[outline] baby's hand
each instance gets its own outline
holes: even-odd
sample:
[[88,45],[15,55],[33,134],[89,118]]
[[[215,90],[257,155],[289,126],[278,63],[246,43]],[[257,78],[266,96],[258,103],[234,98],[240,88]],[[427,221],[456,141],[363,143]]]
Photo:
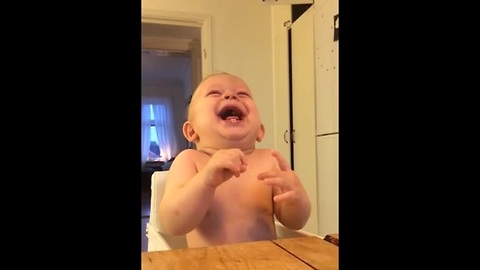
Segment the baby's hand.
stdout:
[[289,200],[296,200],[305,195],[305,191],[299,179],[295,173],[291,170],[286,160],[276,151],[272,149],[272,154],[276,159],[278,163],[280,169],[274,168],[269,171],[261,173],[257,176],[259,180],[263,180],[265,184],[271,185],[278,188],[281,192],[272,199],[276,202],[279,202]]
[[206,165],[204,169],[205,170],[206,184],[213,187],[217,187],[218,186],[229,179],[233,176],[239,177],[241,173],[245,172],[247,164],[245,154],[239,149],[234,148],[230,149],[223,149],[219,150],[214,154],[212,156]]

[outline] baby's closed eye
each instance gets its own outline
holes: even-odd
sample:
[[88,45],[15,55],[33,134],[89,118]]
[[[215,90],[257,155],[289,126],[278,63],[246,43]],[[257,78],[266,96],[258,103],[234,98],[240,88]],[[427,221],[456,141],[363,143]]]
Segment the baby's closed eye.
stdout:
[[240,97],[250,97],[250,94],[246,92],[240,92],[236,94]]
[[221,92],[218,90],[211,90],[207,92],[207,96],[217,96],[221,95]]

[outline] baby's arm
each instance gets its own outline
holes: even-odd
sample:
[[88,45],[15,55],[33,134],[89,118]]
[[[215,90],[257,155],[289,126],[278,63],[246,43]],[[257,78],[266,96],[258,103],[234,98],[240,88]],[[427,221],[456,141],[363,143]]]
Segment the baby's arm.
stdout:
[[200,224],[208,210],[215,191],[216,187],[234,175],[238,176],[241,172],[245,171],[244,163],[245,159],[242,152],[237,149],[220,150],[211,157],[205,167],[197,172],[197,168],[195,164],[195,158],[198,158],[197,150],[193,150],[189,149],[181,152],[175,159],[170,168],[163,198],[160,204],[159,210],[160,220],[166,233],[174,235],[180,235],[188,233]]
[[197,174],[195,164],[192,159],[194,158],[194,150],[186,150],[177,155],[169,170],[165,190],[159,209],[160,221],[166,233],[177,235],[186,234],[198,225],[204,217],[214,193],[215,189],[204,184],[201,174]]
[[273,193],[274,211],[275,215],[280,222],[286,227],[294,230],[298,230],[304,227],[310,215],[311,207],[309,198],[301,182],[293,170],[291,170],[287,162],[278,152],[273,150],[272,154],[277,160],[279,168],[275,169],[259,174],[258,178],[267,184],[272,186]]
[[[277,218],[284,226],[293,230],[298,230],[303,228],[308,220],[310,213],[311,207],[310,202],[306,193],[302,186],[298,188],[302,190],[296,191],[299,195],[282,200],[274,200],[274,211]],[[284,194],[285,191],[278,187],[273,187],[274,196]]]

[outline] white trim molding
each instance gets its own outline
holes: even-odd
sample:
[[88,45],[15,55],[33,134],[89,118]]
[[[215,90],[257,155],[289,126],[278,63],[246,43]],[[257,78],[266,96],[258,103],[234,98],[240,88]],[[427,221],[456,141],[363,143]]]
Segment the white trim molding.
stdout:
[[201,31],[201,40],[202,62],[202,78],[212,73],[213,67],[212,54],[212,30],[211,15],[203,14],[186,13],[182,12],[160,10],[148,9],[142,9],[142,23],[151,23],[183,26],[200,27]]

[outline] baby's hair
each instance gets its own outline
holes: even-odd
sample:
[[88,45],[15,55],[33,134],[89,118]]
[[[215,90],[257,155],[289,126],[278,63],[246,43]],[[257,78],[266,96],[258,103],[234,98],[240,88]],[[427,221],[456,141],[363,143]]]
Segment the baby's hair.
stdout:
[[217,71],[219,72],[215,72],[208,75],[204,77],[198,85],[200,85],[202,82],[211,77],[219,75],[228,75],[235,76],[235,75],[222,71]]

